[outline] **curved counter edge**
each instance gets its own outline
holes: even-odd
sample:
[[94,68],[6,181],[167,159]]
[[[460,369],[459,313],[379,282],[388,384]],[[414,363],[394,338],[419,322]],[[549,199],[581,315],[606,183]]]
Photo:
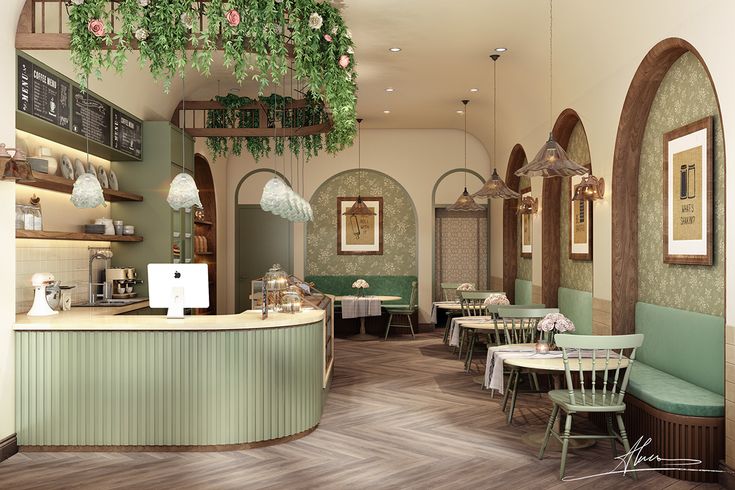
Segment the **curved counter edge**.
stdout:
[[253,444],[273,443],[313,431],[320,421],[330,377],[324,370],[324,314],[319,310],[316,321],[300,325],[270,325],[276,328],[196,329],[165,329],[155,328],[130,330],[16,329],[16,428],[20,448],[69,446],[100,447],[248,447]]

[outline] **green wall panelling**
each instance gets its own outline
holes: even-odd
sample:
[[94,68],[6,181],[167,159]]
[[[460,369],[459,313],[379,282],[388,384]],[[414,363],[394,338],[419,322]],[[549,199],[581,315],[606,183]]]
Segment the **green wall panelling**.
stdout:
[[[724,317],[724,295],[725,273],[724,267],[725,195],[724,141],[721,118],[715,93],[705,69],[693,54],[686,53],[674,63],[663,79],[650,110],[644,135],[640,160],[638,214],[638,258],[639,262],[638,291],[640,302],[659,305],[711,315]],[[663,263],[662,230],[663,226],[662,191],[663,134],[707,116],[714,116],[714,247],[714,261],[712,266],[673,265]]]
[[[141,296],[148,296],[147,263],[172,263],[171,248],[175,240],[179,241],[182,252],[182,260],[193,256],[193,239],[185,239],[183,234],[186,229],[192,230],[192,214],[174,212],[166,201],[171,179],[183,169],[176,161],[180,161],[181,149],[181,131],[165,121],[150,121],[143,124],[143,160],[139,162],[112,162],[112,168],[117,174],[121,187],[143,196],[143,202],[127,203],[128,202],[112,203],[111,208],[113,218],[135,226],[137,234],[144,237],[144,245],[135,250],[127,244],[113,243],[112,248],[114,255],[112,261],[115,266],[131,266],[137,268],[139,277],[145,281],[135,288]],[[193,173],[193,156],[194,140],[187,136],[186,144],[187,158],[187,172]],[[173,231],[178,231],[182,234],[178,240],[173,237]],[[178,157],[172,153],[178,147]]]
[[520,279],[515,279],[515,304],[520,305],[529,304],[533,304],[532,297],[532,285],[531,281],[524,280]]
[[49,331],[16,331],[16,426],[19,445],[209,445],[248,443],[284,437],[310,429],[319,423],[324,403],[322,361],[323,324],[319,322],[303,326],[265,329],[200,332],[196,331],[53,332]]
[[368,275],[413,276],[417,275],[417,231],[415,207],[411,197],[397,181],[383,173],[369,170],[362,170],[362,196],[383,197],[384,228],[383,232],[384,246],[384,255],[337,255],[337,196],[356,196],[358,192],[358,171],[351,170],[336,175],[325,181],[315,192],[310,201],[314,214],[314,221],[307,224],[305,275]]

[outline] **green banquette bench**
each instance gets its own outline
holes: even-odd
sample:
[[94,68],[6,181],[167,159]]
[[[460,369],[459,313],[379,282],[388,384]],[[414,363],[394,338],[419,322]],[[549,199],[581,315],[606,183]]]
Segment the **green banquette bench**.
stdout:
[[413,281],[418,281],[416,276],[365,275],[361,276],[353,275],[330,276],[326,275],[310,275],[305,277],[306,282],[313,282],[316,288],[325,293],[339,296],[354,295],[356,290],[352,289],[352,284],[359,279],[364,279],[370,286],[366,291],[367,295],[401,296],[401,300],[382,303],[389,306],[399,305],[409,305]]
[[[646,454],[655,454],[663,458],[690,458],[703,461],[698,469],[717,469],[719,462],[724,456],[725,405],[724,400],[724,353],[725,335],[724,318],[638,302],[635,311],[635,332],[645,334],[643,346],[638,349],[636,360],[631,372],[626,399],[626,425],[631,443],[643,436],[643,443],[650,437],[652,442],[645,450]],[[717,473],[693,471],[665,471],[666,475],[685,480],[705,482],[717,481]]]

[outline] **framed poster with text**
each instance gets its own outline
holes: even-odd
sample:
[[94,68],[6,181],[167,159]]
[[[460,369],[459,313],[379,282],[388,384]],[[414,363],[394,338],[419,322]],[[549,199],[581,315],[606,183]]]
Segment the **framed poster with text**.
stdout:
[[713,265],[713,118],[710,116],[664,134],[663,165],[663,262],[674,264]]
[[570,204],[569,227],[570,231],[569,238],[569,259],[576,260],[588,261],[592,260],[592,202],[581,200],[576,201],[572,199],[576,185],[582,181],[583,176],[573,176],[570,180]]
[[363,201],[369,209],[374,211],[375,215],[348,216],[344,214],[356,201],[357,197],[337,197],[337,237],[337,255],[383,255],[383,197],[362,197]]

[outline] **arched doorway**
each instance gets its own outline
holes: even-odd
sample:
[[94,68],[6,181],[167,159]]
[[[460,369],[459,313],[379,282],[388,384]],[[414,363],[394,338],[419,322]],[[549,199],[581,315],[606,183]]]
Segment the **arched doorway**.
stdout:
[[210,307],[197,313],[217,315],[217,214],[214,182],[209,162],[203,155],[196,153],[194,158],[195,180],[203,207],[202,214],[195,213],[194,221],[195,229],[194,262],[208,264]]
[[[644,58],[632,79],[621,113],[614,152],[613,171],[612,226],[612,331],[615,335],[635,332],[635,310],[639,295],[639,173],[645,133],[651,109],[664,79],[674,64],[688,52],[695,57],[709,80],[717,108],[717,113],[721,117],[716,89],[703,58],[691,44],[680,38],[668,38],[655,45]],[[724,145],[722,141],[722,164],[724,168]]]
[[[510,302],[515,305],[515,282],[518,272],[518,237],[517,200],[503,200],[503,287]],[[525,164],[527,158],[524,149],[520,144],[516,144],[512,149],[507,167],[505,183],[511,189],[520,193],[520,178],[514,173]]]
[[[279,263],[286,272],[293,271],[293,224],[287,220],[261,209],[260,205],[254,202],[243,202],[240,198],[241,188],[252,185],[253,189],[262,187],[267,180],[276,175],[289,185],[291,184],[285,176],[271,169],[262,168],[252,171],[243,176],[236,187],[234,195],[235,237],[234,245],[235,269],[235,314],[250,308],[251,281],[261,277],[275,263]],[[246,195],[261,195],[256,192],[245,192]]]

